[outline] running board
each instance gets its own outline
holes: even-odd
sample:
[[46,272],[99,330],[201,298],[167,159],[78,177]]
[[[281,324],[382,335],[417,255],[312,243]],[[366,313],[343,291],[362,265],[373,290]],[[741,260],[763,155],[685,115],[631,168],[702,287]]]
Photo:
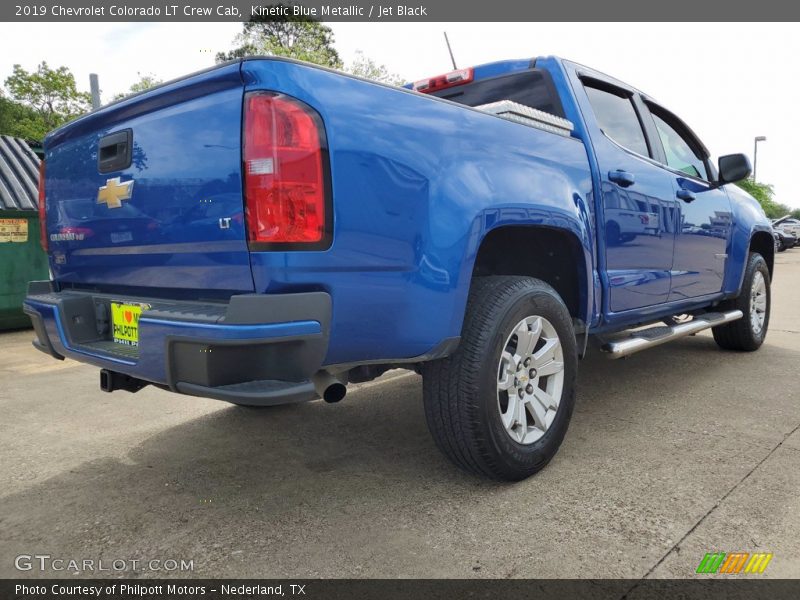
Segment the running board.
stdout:
[[731,322],[743,318],[742,310],[734,310],[721,313],[706,313],[696,317],[691,321],[671,326],[659,326],[633,332],[630,336],[603,344],[601,349],[608,354],[608,358],[615,359],[628,356],[637,352],[663,344],[673,340],[691,335],[712,327]]

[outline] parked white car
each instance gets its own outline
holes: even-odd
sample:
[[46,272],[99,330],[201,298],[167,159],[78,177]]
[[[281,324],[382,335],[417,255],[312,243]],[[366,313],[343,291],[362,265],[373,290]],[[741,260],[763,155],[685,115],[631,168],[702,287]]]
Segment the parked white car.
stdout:
[[781,230],[796,237],[800,238],[800,220],[787,215],[773,222],[773,227]]

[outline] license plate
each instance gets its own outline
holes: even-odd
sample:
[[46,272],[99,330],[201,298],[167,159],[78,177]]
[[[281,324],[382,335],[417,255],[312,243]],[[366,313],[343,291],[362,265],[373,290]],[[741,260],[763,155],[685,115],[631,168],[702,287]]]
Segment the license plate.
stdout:
[[112,243],[120,243],[125,242],[132,241],[133,237],[131,232],[111,232],[110,236]]
[[138,346],[139,336],[138,323],[143,307],[142,305],[111,302],[112,329],[112,337],[114,342],[125,345],[132,346]]

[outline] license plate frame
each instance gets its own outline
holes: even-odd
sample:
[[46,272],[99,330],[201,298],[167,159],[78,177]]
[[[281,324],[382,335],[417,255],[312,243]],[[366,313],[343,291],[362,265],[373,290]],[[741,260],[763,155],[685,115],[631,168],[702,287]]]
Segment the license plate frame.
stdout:
[[132,232],[128,231],[121,232],[111,232],[110,236],[111,242],[116,244],[120,243],[129,242],[133,240]]

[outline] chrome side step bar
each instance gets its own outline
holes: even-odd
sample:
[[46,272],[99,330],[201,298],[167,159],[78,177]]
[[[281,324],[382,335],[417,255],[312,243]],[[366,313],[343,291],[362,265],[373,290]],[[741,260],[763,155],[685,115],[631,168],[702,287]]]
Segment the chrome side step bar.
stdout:
[[743,318],[743,313],[739,310],[734,310],[721,313],[708,313],[695,317],[691,321],[671,326],[658,326],[636,331],[624,338],[607,342],[600,348],[607,353],[608,358],[615,359],[625,357],[640,351],[660,345],[676,339],[691,335],[712,327],[731,322]]

